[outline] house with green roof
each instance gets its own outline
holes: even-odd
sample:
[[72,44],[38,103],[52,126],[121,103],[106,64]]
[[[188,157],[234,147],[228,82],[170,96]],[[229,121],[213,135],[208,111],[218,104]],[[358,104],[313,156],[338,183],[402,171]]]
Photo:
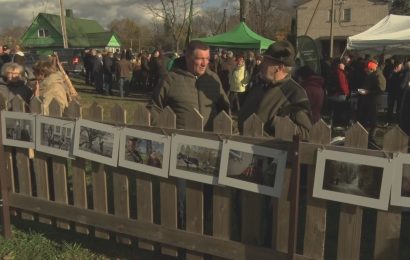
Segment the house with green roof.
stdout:
[[[65,21],[69,48],[96,48],[100,49],[109,48],[119,48],[121,45],[120,39],[113,33],[105,30],[97,21],[93,20],[77,18],[73,17],[73,13],[72,10],[66,10],[66,14]],[[25,32],[21,38],[21,45],[26,49],[35,50],[40,54],[49,54],[56,49],[63,48],[63,40],[60,15],[58,15],[43,13],[39,13]]]

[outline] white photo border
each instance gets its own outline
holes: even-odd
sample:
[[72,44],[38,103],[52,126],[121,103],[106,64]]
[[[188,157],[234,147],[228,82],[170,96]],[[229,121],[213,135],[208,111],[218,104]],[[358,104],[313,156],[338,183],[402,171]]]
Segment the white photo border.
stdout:
[[[270,196],[279,198],[281,195],[286,165],[287,155],[287,151],[281,150],[276,149],[258,145],[238,142],[229,140],[225,140],[223,143],[220,172],[219,177],[219,183],[224,185],[249,191]],[[273,158],[277,159],[277,165],[276,169],[274,187],[270,187],[268,186],[241,180],[233,178],[227,176],[228,172],[229,155],[229,151],[231,149],[243,152],[259,155],[270,158]]]
[[[2,135],[3,145],[4,145],[23,148],[35,148],[35,114],[20,112],[2,110],[1,113]],[[18,140],[10,139],[7,138],[6,127],[6,118],[25,120],[29,120],[31,124],[32,134],[31,132],[32,140],[33,141],[22,141]]]
[[[170,136],[167,136],[129,128],[123,128],[121,132],[120,141],[119,156],[118,165],[122,167],[154,175],[159,176],[164,178],[168,178],[169,167],[169,163],[171,144],[171,140]],[[130,136],[142,139],[151,140],[160,143],[164,144],[162,168],[159,168],[143,164],[142,163],[132,162],[125,159],[125,153],[126,137]]]
[[401,195],[402,190],[402,186],[403,168],[404,164],[409,164],[410,166],[410,154],[398,153],[396,159],[395,157],[393,161],[394,165],[394,169],[392,186],[391,193],[391,199],[390,204],[392,205],[406,207],[410,207],[410,197],[406,197]]
[[[73,158],[73,151],[74,137],[75,123],[74,121],[66,120],[59,119],[40,115],[36,115],[36,150],[41,152],[59,156],[69,158]],[[71,149],[68,151],[63,150],[56,148],[51,147],[44,145],[41,144],[41,124],[45,124],[63,127],[70,128],[71,130]]]
[[218,177],[194,172],[177,169],[177,156],[178,152],[177,150],[179,144],[193,145],[207,148],[214,149],[221,151],[221,141],[218,141],[200,138],[183,135],[176,134],[172,136],[171,145],[170,167],[169,174],[170,176],[179,177],[185,179],[199,182],[207,184],[211,184],[216,185],[218,184]]
[[[119,144],[120,132],[117,127],[105,124],[83,119],[78,119],[75,124],[75,129],[73,151],[73,155],[94,161],[104,164],[116,167],[118,164],[118,156]],[[113,141],[113,145],[112,156],[108,157],[101,155],[96,154],[79,149],[80,137],[80,127],[84,127],[96,129],[107,132],[112,133],[114,137]]]
[[[352,153],[337,151],[318,149],[317,155],[313,193],[313,197],[322,198],[322,199],[336,201],[349,204],[383,210],[387,210],[389,204],[391,184],[392,184],[392,174],[394,167],[393,163],[387,158],[378,157]],[[323,185],[325,170],[325,166],[326,160],[331,160],[361,165],[364,165],[383,168],[383,173],[379,199],[365,197],[365,196],[356,195],[333,191],[323,189]]]

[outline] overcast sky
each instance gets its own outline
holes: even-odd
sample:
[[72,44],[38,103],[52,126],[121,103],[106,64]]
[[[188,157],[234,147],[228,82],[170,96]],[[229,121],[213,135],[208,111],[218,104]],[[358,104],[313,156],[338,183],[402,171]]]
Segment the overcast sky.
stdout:
[[[119,19],[128,17],[139,23],[148,23],[152,20],[149,15],[142,7],[143,0],[64,0],[64,9],[73,9],[74,13],[74,16],[87,19],[92,19],[96,20],[105,27],[115,18]],[[0,33],[4,28],[16,26],[27,26],[31,24],[32,20],[36,17],[39,12],[44,12],[54,14],[59,14],[59,0],[0,0]],[[226,0],[203,0],[206,6],[222,6]],[[287,4],[292,3],[296,0],[286,0]],[[234,2],[240,2],[237,0],[227,0]]]
[[[105,26],[115,18],[119,19],[127,17],[133,19],[138,22],[147,23],[150,21],[150,17],[142,7],[143,0],[64,0],[64,9],[73,9],[75,17],[97,20],[101,25]],[[37,15],[40,12],[45,12],[53,14],[59,14],[59,0],[0,0],[0,33],[5,27],[16,26],[28,26]],[[223,1],[213,0],[207,0],[208,5],[218,5]]]

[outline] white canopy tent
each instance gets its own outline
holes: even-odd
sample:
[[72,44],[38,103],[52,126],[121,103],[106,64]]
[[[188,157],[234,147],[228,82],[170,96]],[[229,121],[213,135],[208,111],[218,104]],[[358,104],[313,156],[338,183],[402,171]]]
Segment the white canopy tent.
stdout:
[[410,16],[392,15],[388,15],[372,27],[365,31],[354,36],[348,37],[346,50],[353,50],[365,52],[371,54],[380,54],[382,53],[387,54],[410,55]]

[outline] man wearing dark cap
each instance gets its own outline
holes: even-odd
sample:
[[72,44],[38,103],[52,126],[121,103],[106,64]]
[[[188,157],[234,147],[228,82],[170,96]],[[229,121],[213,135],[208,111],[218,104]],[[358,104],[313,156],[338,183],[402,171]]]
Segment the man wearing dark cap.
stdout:
[[7,45],[3,45],[2,48],[3,52],[1,56],[1,58],[3,62],[3,64],[6,63],[11,62],[10,50],[8,46]]
[[292,65],[294,67],[295,51],[292,45],[287,41],[279,41],[270,45],[264,55],[264,59],[260,66],[260,71],[250,85],[249,93],[240,111],[238,119],[239,128],[242,133],[244,121],[254,113],[264,122],[264,129],[267,135],[274,135],[277,116],[283,117],[288,115],[297,127],[297,133],[300,134],[301,138],[306,140],[309,136],[309,132],[312,126],[311,117],[311,111],[308,98],[304,89],[295,82],[291,77]]

